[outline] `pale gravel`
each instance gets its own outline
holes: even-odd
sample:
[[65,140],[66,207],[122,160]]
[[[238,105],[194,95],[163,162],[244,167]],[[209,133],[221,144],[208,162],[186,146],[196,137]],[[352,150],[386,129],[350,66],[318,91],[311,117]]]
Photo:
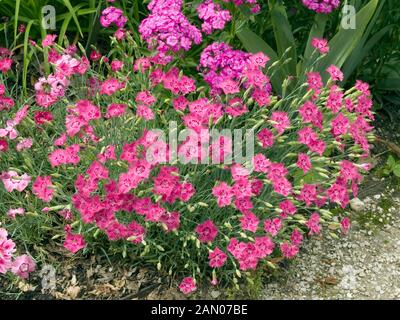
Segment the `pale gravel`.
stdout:
[[[354,224],[348,236],[338,240],[322,238],[309,241],[305,244],[298,258],[278,277],[272,277],[267,282],[263,291],[262,299],[286,299],[291,300],[296,299],[347,299],[400,299],[400,199],[396,197],[393,190],[388,190],[387,192],[364,199],[365,209],[382,216],[384,225],[378,227],[374,226],[370,227]],[[393,200],[394,206],[385,212],[376,205],[380,200],[388,197]],[[365,212],[357,212],[359,216]]]

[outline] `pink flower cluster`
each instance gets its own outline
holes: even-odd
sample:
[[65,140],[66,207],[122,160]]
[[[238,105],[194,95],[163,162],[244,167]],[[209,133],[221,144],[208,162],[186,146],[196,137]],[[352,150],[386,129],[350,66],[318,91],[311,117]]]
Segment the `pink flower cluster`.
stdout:
[[330,47],[329,49],[328,41],[325,39],[317,38],[313,38],[311,44],[314,48],[318,50],[321,54],[325,54],[329,53]]
[[0,274],[5,274],[9,270],[14,274],[24,279],[28,278],[30,273],[36,270],[36,264],[34,260],[28,255],[24,255],[18,256],[13,260],[13,256],[16,250],[15,244],[12,240],[8,238],[8,232],[4,228],[0,228]]
[[10,71],[13,61],[11,58],[1,58],[0,61],[0,70],[2,73],[6,73],[9,69]]
[[310,217],[306,224],[309,229],[309,235],[318,234],[321,232],[320,217],[318,213],[313,213]]
[[[49,50],[49,62],[54,65],[56,70],[54,74],[50,74],[47,78],[43,77],[35,84],[36,95],[35,96],[36,102],[40,107],[48,108],[54,104],[65,95],[65,91],[69,84],[71,76],[77,74],[82,75],[88,70],[89,64],[88,60],[85,57],[80,60],[72,57],[70,54],[60,54],[54,49]],[[73,53],[76,49],[71,49],[69,53]]]
[[10,267],[13,253],[15,252],[15,243],[10,239],[8,239],[8,234],[6,230],[2,228],[0,228],[0,272],[1,274],[5,274]]
[[148,7],[151,13],[147,18],[142,21],[139,27],[139,31],[142,37],[148,44],[150,48],[155,49],[164,54],[169,51],[176,52],[182,50],[186,51],[190,49],[193,43],[198,44],[202,43],[202,34],[195,26],[191,24],[182,12],[182,0],[152,0]]
[[24,279],[28,279],[29,278],[29,274],[35,271],[36,269],[36,264],[34,260],[28,255],[24,254],[25,255],[17,256],[11,265],[11,272],[16,275]]
[[321,13],[328,14],[337,8],[340,4],[340,0],[302,0],[302,3],[308,8],[318,13]]
[[75,144],[63,149],[57,149],[49,154],[48,158],[50,163],[52,167],[55,167],[67,164],[75,164],[79,163],[80,159],[78,153],[80,149],[80,145]]
[[[24,105],[21,109],[17,111],[13,118],[6,121],[6,127],[0,129],[0,138],[7,138],[10,140],[15,140],[19,135],[19,134],[16,128],[26,117],[28,114],[29,105]],[[31,139],[27,138],[17,143],[16,150],[19,152],[25,149],[29,149],[31,147],[32,143]],[[7,139],[0,139],[0,152],[7,152],[9,149],[9,145]]]
[[122,28],[126,25],[127,19],[124,15],[123,11],[119,8],[113,7],[114,6],[110,6],[108,7],[102,11],[102,14],[100,18],[100,22],[103,27],[108,28],[111,24],[115,24],[118,28]]
[[313,129],[309,127],[306,127],[298,131],[298,141],[302,144],[306,145],[312,153],[313,151],[321,156],[322,156],[325,151],[326,147],[326,142],[325,144],[324,140],[320,139],[318,135]]
[[214,268],[218,268],[222,267],[225,263],[228,257],[226,253],[224,253],[221,249],[217,247],[212,251],[210,251],[209,256],[209,263],[210,267]]
[[193,292],[197,290],[197,288],[196,283],[194,279],[190,277],[187,277],[183,279],[179,286],[180,291],[185,294],[188,294]]
[[[124,145],[119,160],[115,156],[112,145],[108,150],[98,156],[102,158],[102,163],[94,161],[86,171],[86,177],[80,174],[75,183],[77,192],[72,198],[74,206],[81,215],[82,219],[85,223],[95,223],[99,229],[103,230],[111,241],[126,239],[136,244],[141,243],[144,239],[146,230],[143,226],[134,220],[127,225],[118,221],[115,214],[120,211],[135,212],[138,216],[142,216],[147,221],[162,225],[167,233],[180,227],[180,214],[176,212],[169,212],[158,203],[154,203],[149,197],[140,198],[133,195],[130,191],[136,189],[143,183],[149,180],[151,171],[158,162],[150,163],[142,157],[148,152],[147,148],[154,146],[157,136],[149,132],[138,140]],[[163,166],[153,180],[153,193],[160,196],[163,202],[172,203],[178,200],[187,202],[196,191],[190,183],[180,181],[178,168]],[[108,170],[104,164],[114,160],[126,161],[129,166],[128,171],[120,174],[118,180],[110,179]],[[98,189],[101,180],[107,194],[102,198],[95,194]],[[142,147],[142,152],[137,151]],[[142,95],[141,99],[146,97]],[[156,150],[152,151],[157,154]]]
[[230,21],[232,17],[231,16],[229,10],[222,10],[220,5],[213,2],[213,0],[206,0],[200,4],[196,9],[198,13],[200,19],[203,20],[202,31],[206,34],[211,34],[215,30],[223,30],[226,23]]
[[45,202],[50,202],[53,197],[54,193],[54,189],[52,183],[51,177],[50,176],[46,176],[42,177],[38,176],[32,186],[32,188],[33,194],[37,196],[37,197]]
[[22,216],[25,214],[25,209],[23,208],[17,208],[15,209],[9,209],[7,213],[7,214],[11,219],[15,219],[17,215]]
[[48,107],[55,103],[57,100],[65,95],[65,90],[69,83],[68,79],[60,75],[56,76],[55,75],[51,75],[46,78],[42,77],[35,85],[35,89],[37,93],[36,98],[39,105],[43,107]]
[[[0,47],[0,72],[5,73],[6,73],[11,69],[13,62],[13,61],[11,58],[12,54],[13,53],[6,48]],[[0,94],[1,96],[1,92]],[[0,110],[1,112],[1,108]]]
[[16,147],[16,150],[20,152],[20,151],[24,150],[29,149],[31,148],[33,144],[33,140],[30,138],[25,138],[18,143]]
[[0,111],[6,110],[10,110],[13,106],[14,108],[14,100],[11,98],[5,95],[6,91],[6,88],[4,84],[0,83]]
[[146,120],[151,120],[155,117],[151,107],[156,101],[156,98],[148,91],[143,91],[138,93],[135,100],[137,104],[136,116],[141,117]]
[[82,235],[72,233],[72,228],[68,224],[65,228],[66,235],[64,243],[64,247],[69,251],[74,254],[78,252],[80,250],[86,247],[86,244],[84,239]]
[[[150,75],[151,80],[153,85],[162,84],[164,88],[170,91],[175,95],[186,95],[196,90],[195,80],[185,75],[181,74],[179,68],[174,67],[169,70],[166,73],[159,69],[154,70]],[[178,108],[179,109],[185,109],[183,108]],[[186,102],[185,107],[186,107],[187,103]]]
[[212,242],[218,234],[218,230],[214,224],[211,220],[208,220],[198,225],[195,230],[197,232],[199,236],[199,240],[202,242]]
[[100,108],[94,105],[88,100],[81,100],[77,102],[74,108],[68,108],[68,113],[66,117],[66,132],[70,138],[83,131],[87,132],[92,130],[90,123],[91,121],[99,119],[101,116]]
[[49,47],[55,44],[55,41],[57,37],[57,35],[49,34],[48,33],[42,41],[42,46],[45,47]]
[[202,69],[205,81],[210,85],[213,93],[235,94],[240,92],[241,86],[245,89],[253,88],[252,95],[254,99],[260,106],[264,106],[268,104],[270,95],[272,91],[269,78],[261,71],[266,65],[269,60],[268,57],[261,53],[254,54],[252,55],[239,50],[233,50],[228,44],[215,42],[204,49],[200,58],[200,66]]
[[126,113],[127,106],[126,104],[122,104],[112,103],[107,107],[107,111],[104,117],[108,119],[122,116]]
[[11,192],[15,190],[19,192],[21,192],[26,189],[26,188],[29,184],[31,181],[31,177],[25,173],[21,175],[20,175],[15,171],[11,170],[7,172],[3,172],[0,176],[0,178],[3,182],[6,191]]
[[252,242],[244,243],[246,242],[240,242],[236,239],[232,238],[229,243],[227,249],[238,261],[240,265],[240,270],[255,270],[258,264],[259,260],[264,258],[268,256],[273,252],[275,245],[269,237],[265,236],[261,237],[256,237],[254,243]]
[[123,82],[118,81],[116,78],[110,78],[101,83],[100,88],[100,94],[102,94],[110,96],[117,92],[125,87],[125,83]]

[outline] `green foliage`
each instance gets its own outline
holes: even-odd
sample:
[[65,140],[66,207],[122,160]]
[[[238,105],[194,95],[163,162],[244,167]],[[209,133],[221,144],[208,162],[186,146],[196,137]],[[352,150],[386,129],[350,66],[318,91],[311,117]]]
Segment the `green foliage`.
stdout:
[[383,174],[387,176],[392,174],[400,178],[400,161],[395,159],[391,154],[388,158],[386,165],[383,170]]
[[[22,86],[25,93],[27,89],[27,83],[28,67],[32,69],[32,59],[34,56],[34,52],[29,40],[32,39],[39,42],[49,33],[55,33],[59,34],[59,44],[63,44],[67,32],[74,37],[83,37],[83,30],[91,30],[90,25],[87,25],[87,21],[83,21],[82,17],[89,17],[93,20],[99,8],[95,8],[95,1],[90,1],[87,3],[78,1],[62,0],[51,1],[47,0],[0,0],[0,16],[8,17],[8,20],[0,27],[3,31],[5,45],[17,52],[22,47],[23,60],[22,67]],[[42,8],[47,5],[53,5],[56,10],[56,26],[59,28],[55,30],[46,30],[43,26],[42,21],[43,17]],[[46,73],[50,73],[50,67],[45,59],[44,68]],[[25,31],[20,33],[18,29],[21,24],[25,26]],[[35,67],[39,69],[40,65]]]
[[[249,52],[263,51],[271,58],[270,64],[280,61],[272,71],[272,84],[277,93],[282,94],[282,84],[288,76],[297,76],[314,62],[312,55],[313,49],[310,44],[312,37],[325,37],[331,39],[331,52],[319,64],[321,70],[332,62],[343,68],[346,80],[352,82],[358,78],[373,84],[373,90],[379,105],[390,104],[400,105],[400,45],[398,40],[400,36],[400,11],[396,0],[371,0],[367,3],[362,1],[352,0],[346,2],[355,6],[358,11],[356,30],[342,30],[340,26],[341,14],[339,9],[329,15],[315,14],[304,7],[299,0],[270,0],[262,4],[263,12],[267,12],[269,19],[265,19],[265,13],[255,17],[246,13],[249,21],[246,25],[231,26],[237,29],[235,41],[239,40]],[[0,26],[0,42],[10,48],[23,46],[23,89],[27,88],[27,67],[32,61],[33,54],[29,48],[28,38],[38,41],[47,33],[41,26],[41,7],[49,4],[55,6],[57,14],[57,30],[50,31],[59,35],[58,42],[61,46],[67,35],[75,43],[79,38],[85,45],[87,51],[92,44],[102,45],[110,33],[106,30],[100,34],[99,17],[102,9],[107,5],[105,0],[90,0],[86,1],[70,0],[0,0],[0,17],[7,17]],[[136,30],[141,20],[145,17],[147,1],[121,0],[115,4],[122,8],[129,20],[128,25],[130,30]],[[27,28],[25,35],[18,33],[19,24],[25,24]],[[292,82],[287,91],[295,86]],[[45,71],[50,68],[45,64]],[[227,42],[230,36],[226,33]]]
[[[341,25],[339,30],[329,43],[330,51],[326,57],[319,63],[318,69],[322,72],[332,64],[340,68],[343,67],[347,60],[357,47],[361,45],[363,38],[368,38],[369,34],[367,27],[370,25],[371,20],[374,16],[378,4],[378,0],[371,0],[358,11],[355,18],[356,22],[356,29],[344,29]],[[364,48],[360,50],[366,50]],[[360,60],[355,60],[360,62]]]
[[[95,13],[95,8],[89,6],[90,2],[88,3],[78,1],[62,0],[51,1],[47,0],[0,0],[0,15],[4,17],[8,17],[8,21],[3,24],[4,34],[6,41],[12,40],[15,45],[20,37],[18,30],[18,26],[22,24],[26,25],[30,22],[34,27],[29,31],[29,36],[37,41],[42,35],[48,32],[43,28],[42,21],[43,16],[42,12],[42,8],[47,5],[53,5],[56,10],[56,15],[57,25],[63,25],[67,21],[68,30],[71,32],[76,32],[81,36],[83,36],[83,21],[78,19],[78,17]],[[71,20],[75,23],[70,24]]]
[[[272,58],[270,64],[277,63],[271,79],[274,90],[281,95],[285,77],[296,76],[316,61],[312,57],[313,49],[310,44],[313,37],[324,37],[331,40],[330,44],[331,52],[322,60],[318,62],[320,71],[331,63],[343,68],[346,83],[353,83],[357,78],[370,83],[376,105],[376,107],[381,108],[389,115],[392,121],[397,121],[396,115],[400,102],[400,9],[396,0],[367,1],[346,1],[355,6],[358,13],[356,20],[358,27],[354,30],[344,30],[340,28],[341,11],[337,10],[330,15],[316,14],[302,6],[300,1],[269,1],[281,10],[285,5],[287,19],[279,19],[283,31],[276,34],[272,16],[274,11],[270,10],[271,19],[266,19],[264,14],[251,20],[238,31],[237,36],[247,50],[253,52],[262,51]],[[297,53],[304,53],[297,59],[297,69],[295,73],[291,72],[284,66],[290,59],[290,64],[293,64],[294,54],[282,56],[277,49],[282,40],[289,46],[287,39],[293,38],[287,33],[292,30]],[[293,84],[289,88],[293,88]]]
[[[0,43],[4,41],[7,47],[11,47],[16,44],[21,36],[18,31],[18,26],[22,24],[26,25],[33,20],[29,36],[36,41],[40,39],[43,35],[47,33],[43,28],[42,23],[42,8],[47,5],[54,6],[56,11],[56,30],[48,30],[51,32],[60,35],[59,44],[61,44],[66,33],[70,36],[81,38],[89,41],[89,44],[93,44],[97,37],[99,26],[98,20],[101,12],[107,5],[107,0],[90,0],[86,1],[74,0],[0,0],[0,17],[2,17],[4,22],[0,27],[3,32],[0,36]],[[122,8],[129,19],[129,26],[131,30],[137,29],[138,24],[145,14],[144,8],[146,4],[141,1],[133,0],[120,0],[115,4]]]
[[[274,37],[272,45],[267,44],[270,39],[262,39],[253,32],[246,26],[238,30],[238,37],[246,49],[251,52],[255,52],[262,51],[271,57],[271,65],[279,60],[280,67],[272,82],[274,88],[277,92],[282,93],[282,87],[285,83],[280,80],[291,77],[296,79],[293,81],[301,81],[300,76],[314,64],[316,64],[316,70],[325,75],[325,80],[327,80],[326,68],[333,64],[340,68],[344,66],[348,73],[353,70],[357,64],[361,62],[360,55],[365,55],[367,49],[373,47],[388,29],[386,28],[370,40],[371,24],[376,20],[383,5],[383,0],[377,10],[378,0],[371,0],[358,11],[355,18],[357,25],[356,29],[344,29],[340,24],[335,35],[329,43],[330,51],[326,56],[321,59],[316,59],[311,46],[311,40],[315,37],[323,37],[328,19],[326,15],[316,14],[314,23],[310,30],[307,43],[302,58],[298,59],[296,54],[297,46],[283,1],[269,1],[269,6]],[[302,42],[300,38],[296,40]],[[272,46],[276,47],[275,51]]]
[[396,113],[400,105],[400,40],[400,9],[398,1],[394,0],[386,0],[379,3],[382,8],[371,31],[372,36],[369,45],[367,43],[368,54],[361,57],[362,61],[355,70],[351,79],[359,78],[372,84],[372,88],[377,106],[384,107],[384,111],[388,114],[393,122],[396,118]]

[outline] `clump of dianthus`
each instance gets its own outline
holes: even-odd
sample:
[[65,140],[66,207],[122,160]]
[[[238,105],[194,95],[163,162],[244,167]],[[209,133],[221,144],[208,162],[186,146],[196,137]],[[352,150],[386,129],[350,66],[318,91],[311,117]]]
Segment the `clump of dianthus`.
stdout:
[[226,23],[231,20],[231,16],[229,10],[222,10],[220,5],[216,4],[211,0],[206,0],[197,7],[197,11],[201,20],[203,20],[202,31],[207,34],[211,34],[213,30],[220,30],[224,29]]
[[100,23],[101,23],[103,27],[108,27],[112,24],[114,24],[119,28],[123,28],[127,22],[127,18],[124,16],[123,12],[120,8],[116,8],[116,7],[112,6],[108,7],[102,11],[102,15],[100,18]]
[[340,0],[302,0],[302,3],[308,8],[318,13],[322,13],[327,14],[331,13],[334,10],[340,5]]
[[139,27],[139,31],[142,37],[148,44],[151,49],[156,49],[162,53],[169,51],[177,52],[181,50],[189,50],[193,43],[198,44],[202,43],[202,34],[195,26],[191,24],[182,12],[182,0],[153,0],[148,7],[151,13],[147,18],[143,20]]
[[272,91],[269,78],[262,72],[270,58],[261,53],[258,53],[253,55],[239,50],[235,50],[225,43],[221,43],[215,42],[204,49],[200,58],[200,67],[203,72],[204,79],[210,85],[212,92],[218,94],[222,92],[226,94],[234,94],[239,93],[241,89],[253,88],[252,95],[253,99],[261,106],[266,106],[269,102],[269,98]]

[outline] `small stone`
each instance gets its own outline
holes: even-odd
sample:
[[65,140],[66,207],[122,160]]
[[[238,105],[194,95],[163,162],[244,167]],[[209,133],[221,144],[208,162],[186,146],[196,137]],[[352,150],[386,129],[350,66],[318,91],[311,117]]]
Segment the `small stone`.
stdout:
[[210,293],[212,297],[212,298],[216,299],[217,298],[221,295],[221,292],[220,291],[212,290]]
[[355,211],[355,212],[359,212],[364,210],[365,208],[365,204],[359,198],[355,198],[350,201],[350,205],[351,209]]

